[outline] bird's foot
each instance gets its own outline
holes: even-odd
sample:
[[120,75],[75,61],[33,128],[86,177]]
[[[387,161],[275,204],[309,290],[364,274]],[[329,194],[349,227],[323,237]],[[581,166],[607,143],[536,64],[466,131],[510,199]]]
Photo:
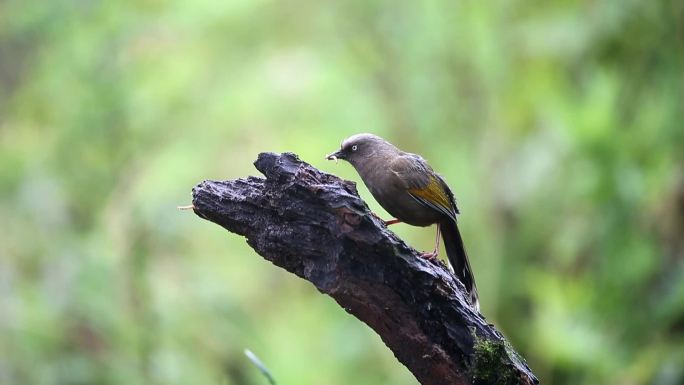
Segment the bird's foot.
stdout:
[[430,261],[434,261],[437,260],[438,252],[438,250],[434,250],[431,252],[424,252],[420,253],[421,258],[423,258]]
[[372,212],[370,213],[376,218],[381,221],[387,226],[398,223],[400,223],[402,222],[398,219],[385,220],[376,214]]

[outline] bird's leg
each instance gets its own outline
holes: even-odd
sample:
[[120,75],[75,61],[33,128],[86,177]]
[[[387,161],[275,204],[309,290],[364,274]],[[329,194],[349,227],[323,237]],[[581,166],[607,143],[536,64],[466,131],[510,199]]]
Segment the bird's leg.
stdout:
[[439,253],[440,230],[440,228],[439,224],[437,227],[435,243],[435,247],[433,251],[431,252],[424,252],[419,255],[424,258],[430,260],[436,259]]
[[371,213],[373,216],[381,221],[387,226],[398,223],[400,223],[402,222],[398,219],[385,220],[380,217],[376,214],[372,212]]

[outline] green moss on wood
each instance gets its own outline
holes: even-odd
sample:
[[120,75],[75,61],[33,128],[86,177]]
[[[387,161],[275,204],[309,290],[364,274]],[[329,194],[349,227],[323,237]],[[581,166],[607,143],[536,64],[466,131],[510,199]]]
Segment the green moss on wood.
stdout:
[[510,365],[506,365],[505,362],[510,362],[509,353],[509,348],[505,341],[488,340],[474,335],[475,340],[473,358],[471,369],[471,376],[473,380],[473,384],[480,385],[489,384],[506,385],[519,384],[515,369]]

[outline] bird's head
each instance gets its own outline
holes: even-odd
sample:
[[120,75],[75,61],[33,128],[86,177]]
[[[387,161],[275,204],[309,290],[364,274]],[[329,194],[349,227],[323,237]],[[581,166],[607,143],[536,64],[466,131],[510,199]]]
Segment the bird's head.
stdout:
[[335,160],[342,159],[347,161],[356,167],[377,156],[381,156],[389,151],[397,151],[394,146],[380,137],[372,134],[364,133],[351,136],[343,141],[339,150],[326,156],[326,160]]

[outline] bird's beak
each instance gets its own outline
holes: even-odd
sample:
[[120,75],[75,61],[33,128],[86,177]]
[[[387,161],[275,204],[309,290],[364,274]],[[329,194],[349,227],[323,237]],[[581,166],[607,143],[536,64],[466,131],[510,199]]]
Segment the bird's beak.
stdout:
[[332,153],[326,156],[325,159],[330,160],[335,160],[336,162],[337,163],[339,159],[344,159],[342,152],[342,150],[339,150],[339,151]]

